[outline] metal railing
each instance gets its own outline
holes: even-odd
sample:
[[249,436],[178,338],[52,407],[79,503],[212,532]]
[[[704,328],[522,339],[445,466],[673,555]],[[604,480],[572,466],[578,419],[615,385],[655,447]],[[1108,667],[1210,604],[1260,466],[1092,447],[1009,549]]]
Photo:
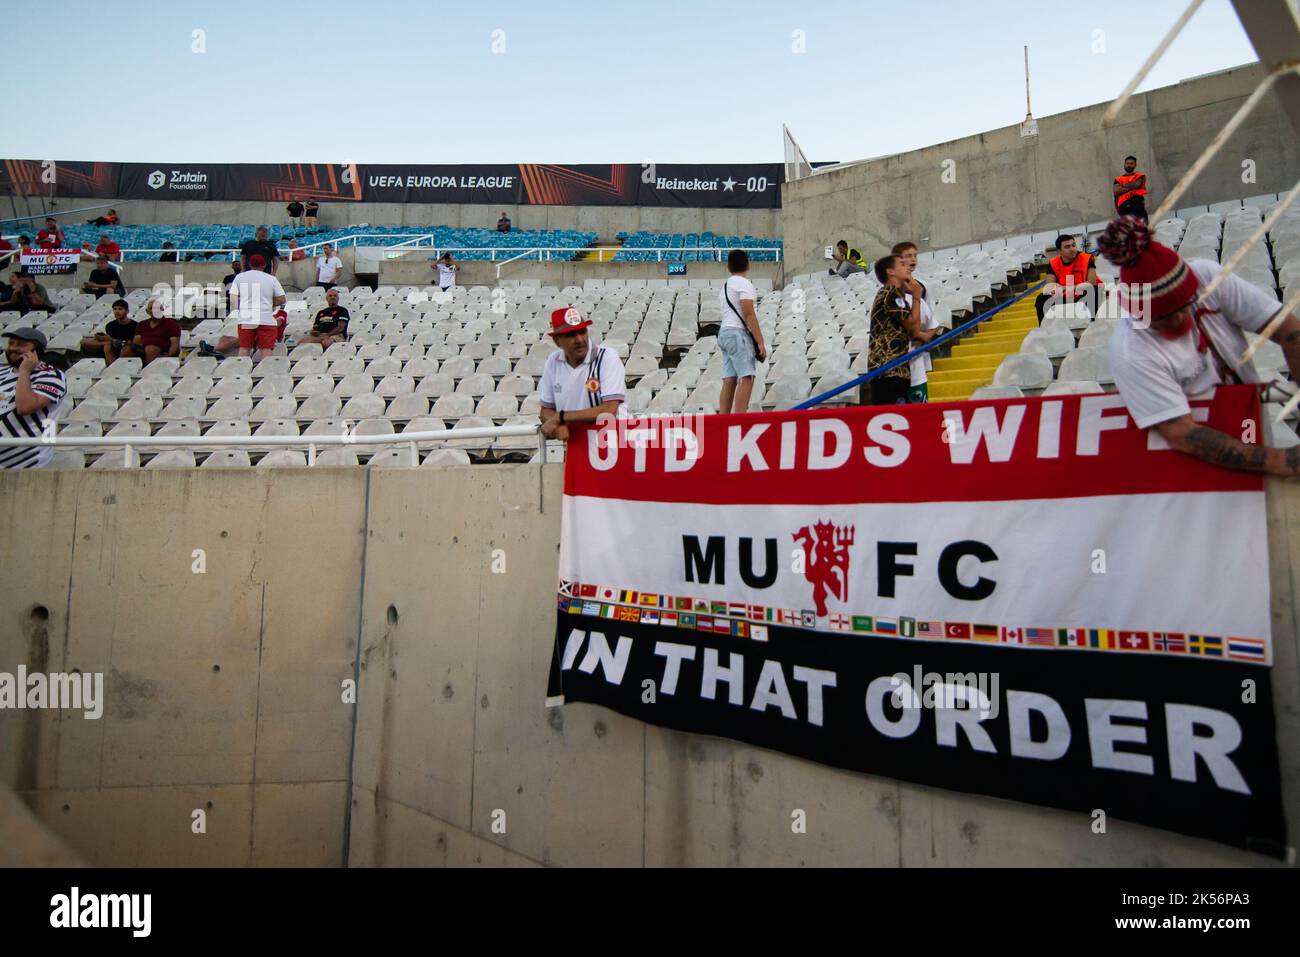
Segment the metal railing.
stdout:
[[913,350],[830,390],[810,398],[792,407],[796,410],[808,409],[848,390],[859,386],[891,371],[957,338],[998,313],[1044,287],[1047,281],[1042,281],[1031,286],[1023,292],[956,327]]
[[[569,247],[536,247],[523,250],[516,255],[497,263],[495,277],[500,278],[503,267],[536,254],[538,262],[552,261],[552,253],[582,254],[595,253],[597,263],[612,262],[619,253],[654,253],[656,263],[669,263],[684,262],[677,257],[685,253],[708,254],[709,261],[724,262],[731,249],[741,249],[749,253],[774,253],[774,262],[782,261],[783,248],[779,247],[671,247],[586,246],[577,248]],[[644,259],[624,262],[643,262]],[[563,261],[577,261],[571,258]]]
[[418,465],[418,447],[421,443],[537,436],[539,451],[545,461],[545,439],[539,424],[528,424],[436,430],[395,434],[363,435],[348,430],[337,434],[286,436],[174,436],[152,435],[126,436],[60,436],[56,431],[48,436],[14,438],[0,437],[0,448],[22,447],[97,448],[123,449],[123,468],[140,467],[139,447],[153,447],[166,450],[189,447],[228,449],[234,447],[292,449],[307,449],[309,466],[314,466],[318,447],[389,445],[407,446],[412,457],[411,465]]

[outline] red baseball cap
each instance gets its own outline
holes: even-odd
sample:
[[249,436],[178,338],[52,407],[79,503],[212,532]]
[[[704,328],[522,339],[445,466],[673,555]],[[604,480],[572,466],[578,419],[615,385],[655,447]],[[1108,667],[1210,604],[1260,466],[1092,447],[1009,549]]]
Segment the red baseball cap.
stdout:
[[575,307],[569,306],[553,310],[551,317],[552,328],[549,333],[552,337],[588,327],[592,324],[590,320],[584,319],[579,311]]

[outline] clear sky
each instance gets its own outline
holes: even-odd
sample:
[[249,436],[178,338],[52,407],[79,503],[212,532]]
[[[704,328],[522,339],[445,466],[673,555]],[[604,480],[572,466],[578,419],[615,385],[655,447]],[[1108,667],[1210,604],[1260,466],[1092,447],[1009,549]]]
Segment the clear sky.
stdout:
[[[448,3],[443,0],[224,0],[215,3],[186,0],[47,0],[6,5],[6,71],[14,93],[0,139],[0,153],[6,158],[159,162],[506,163],[776,162],[782,159],[781,124],[787,122],[811,161],[844,161],[904,151],[1019,122],[1025,113],[1022,44],[1030,45],[1034,115],[1040,117],[1111,99],[1126,84],[1188,0],[1096,0],[1083,4],[962,0],[808,3],[718,0]],[[1256,60],[1228,0],[1208,0],[1142,88],[1149,89]]]

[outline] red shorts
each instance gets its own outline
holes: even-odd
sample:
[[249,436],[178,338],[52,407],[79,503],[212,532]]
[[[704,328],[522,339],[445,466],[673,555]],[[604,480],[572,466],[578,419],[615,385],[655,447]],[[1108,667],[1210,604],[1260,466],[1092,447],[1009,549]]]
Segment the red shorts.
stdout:
[[252,349],[255,343],[258,350],[270,350],[275,347],[279,328],[275,326],[261,325],[254,327],[239,326],[237,330],[239,349]]

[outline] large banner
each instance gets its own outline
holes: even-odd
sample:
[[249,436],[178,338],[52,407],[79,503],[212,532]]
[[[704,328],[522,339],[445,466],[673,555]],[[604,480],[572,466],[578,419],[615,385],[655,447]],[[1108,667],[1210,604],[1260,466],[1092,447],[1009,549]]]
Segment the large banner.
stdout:
[[[1267,536],[1262,477],[1210,466],[1168,448],[1156,433],[1136,429],[1117,394],[676,419],[646,418],[578,432],[567,456],[555,643],[547,703],[592,702],[660,726],[734,738],[847,769],[1142,823],[1280,856],[1286,846],[1270,684],[1272,657]],[[1223,388],[1194,414],[1233,434],[1259,427],[1259,398],[1249,386]]]
[[772,209],[780,207],[781,164],[617,164],[595,165],[528,164],[465,165],[313,164],[74,163],[5,160],[0,194],[101,198],[288,202],[293,199],[342,202],[444,203],[494,205],[602,205]]
[[75,273],[83,251],[74,247],[31,247],[30,251],[19,254],[19,266],[33,275],[46,275]]

